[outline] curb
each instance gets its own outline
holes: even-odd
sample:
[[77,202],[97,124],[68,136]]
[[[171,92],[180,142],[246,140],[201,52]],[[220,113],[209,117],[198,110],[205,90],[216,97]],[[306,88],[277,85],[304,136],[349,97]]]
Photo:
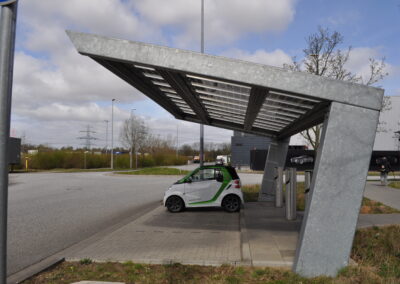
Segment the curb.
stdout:
[[65,261],[65,259],[60,257],[49,257],[22,270],[8,277],[7,278],[7,284],[16,284],[33,277],[47,270],[48,270]]
[[[251,256],[251,252],[248,235],[247,229],[245,221],[244,210],[241,210],[240,213],[240,220],[239,224],[240,230],[241,250],[242,265],[249,266],[253,266],[252,258]],[[244,209],[244,205],[243,208]]]
[[[240,261],[229,261],[217,260],[213,261],[207,260],[193,260],[171,259],[147,259],[149,258],[143,259],[139,259],[129,258],[129,260],[101,259],[90,259],[95,263],[105,263],[109,262],[124,263],[127,261],[130,261],[134,263],[146,264],[167,265],[179,264],[184,265],[212,266],[217,267],[224,265],[241,266],[245,265]],[[72,262],[76,262],[80,260],[76,258],[67,258],[66,261]]]

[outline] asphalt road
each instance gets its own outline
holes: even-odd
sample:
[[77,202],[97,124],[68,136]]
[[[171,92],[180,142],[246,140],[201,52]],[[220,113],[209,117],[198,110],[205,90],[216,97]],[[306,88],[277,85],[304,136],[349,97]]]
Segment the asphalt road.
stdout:
[[167,176],[157,177],[112,175],[108,173],[34,173],[32,174],[10,174],[9,199],[8,260],[8,274],[14,273],[102,230],[130,216],[147,207],[156,207],[162,199],[164,191],[179,178],[175,176]]

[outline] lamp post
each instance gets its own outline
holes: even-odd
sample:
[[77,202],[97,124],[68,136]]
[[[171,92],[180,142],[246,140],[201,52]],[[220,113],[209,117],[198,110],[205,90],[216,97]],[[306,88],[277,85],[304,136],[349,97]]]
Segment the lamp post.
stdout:
[[[202,124],[200,124],[200,147],[199,151],[200,157],[200,166],[203,166],[204,162],[204,125]],[[204,0],[201,0],[201,53],[204,53]]]
[[17,11],[18,1],[13,0],[5,1],[0,1],[1,16],[0,23],[0,283],[6,283],[7,273],[7,224],[8,202],[8,143],[10,131],[11,105],[13,78],[13,68],[15,44],[15,38]]
[[[132,170],[133,166],[132,160],[133,145],[133,141],[130,141],[131,145],[130,150],[129,156],[130,154],[130,167]],[[131,109],[130,114],[130,125],[131,123],[130,127],[132,127],[132,121],[133,115],[133,111],[137,110],[135,109]],[[136,165],[137,163],[137,157],[136,159]]]
[[176,145],[176,157],[178,157],[179,145],[179,124],[177,124],[177,130]]
[[113,156],[114,152],[113,137],[113,130],[114,114],[114,103],[115,99],[112,99],[112,109],[111,126],[111,169],[114,169],[114,163]]
[[109,120],[104,120],[104,121],[106,124],[106,140],[105,149],[107,155],[108,152],[108,126]]

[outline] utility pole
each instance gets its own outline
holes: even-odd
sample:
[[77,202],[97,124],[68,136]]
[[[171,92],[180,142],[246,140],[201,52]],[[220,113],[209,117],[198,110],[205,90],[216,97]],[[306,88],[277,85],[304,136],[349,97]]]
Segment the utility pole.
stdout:
[[[130,141],[131,146],[130,149],[130,166],[131,170],[133,168],[133,164],[132,160],[133,145],[132,145],[134,141]],[[131,123],[130,127],[132,127],[133,111],[137,110],[135,109],[131,109],[130,114],[130,125]],[[136,166],[137,164],[137,155],[136,157]],[[137,166],[136,167],[137,169]]]
[[[200,166],[203,166],[204,164],[204,125],[202,124],[200,124],[200,147],[199,151],[200,157]],[[204,53],[204,0],[201,0],[201,53]]]
[[92,142],[90,141],[95,140],[99,140],[95,137],[91,135],[96,133],[95,131],[91,131],[91,126],[89,125],[87,125],[87,129],[85,130],[79,131],[87,134],[85,136],[77,137],[77,139],[84,140],[85,140],[85,146],[86,150],[91,150]]
[[11,102],[12,100],[13,68],[15,44],[17,9],[18,2],[15,0],[6,1],[2,0],[0,3],[1,10],[0,27],[0,283],[6,283],[7,273],[7,237],[8,193],[8,143],[10,132]]
[[176,144],[176,157],[178,157],[179,145],[179,128],[178,130],[179,124],[177,124],[177,129]]
[[112,108],[111,131],[111,169],[114,169],[114,163],[113,156],[114,152],[113,137],[114,139],[113,132],[114,115],[114,103],[115,99],[112,99]]
[[109,120],[104,120],[105,123],[106,121],[106,138],[105,151],[107,155],[108,152],[108,126]]

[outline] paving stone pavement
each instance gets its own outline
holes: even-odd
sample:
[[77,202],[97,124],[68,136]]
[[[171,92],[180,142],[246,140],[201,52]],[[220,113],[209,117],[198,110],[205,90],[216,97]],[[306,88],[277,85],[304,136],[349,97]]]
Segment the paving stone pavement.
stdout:
[[[213,265],[229,264],[238,265],[271,266],[289,267],[293,264],[302,218],[302,212],[298,212],[298,218],[294,221],[286,221],[284,208],[275,208],[272,203],[264,202],[246,203],[241,213],[231,214],[216,208],[190,209],[177,214],[170,213],[162,206],[140,217],[134,221],[106,235],[98,240],[79,250],[66,255],[66,260],[77,260],[88,258],[98,261],[130,261],[144,263],[165,264],[177,262],[184,264]],[[400,224],[400,214],[361,214],[358,220],[358,228],[367,227],[377,225]]]
[[294,259],[299,231],[301,224],[302,217],[299,213],[296,221],[287,221],[285,218],[285,208],[275,208],[273,204],[269,202],[253,202],[245,204],[244,217],[246,225],[248,242],[249,242],[252,266],[268,266],[291,267]]
[[176,214],[168,213],[164,207],[160,207],[144,215],[133,222],[111,233],[100,240],[75,253],[65,256],[69,260],[76,260],[88,258],[98,261],[129,261],[145,263],[154,263],[161,264],[178,262],[184,264],[214,265],[229,264],[234,264],[241,261],[239,214],[235,213],[231,214],[218,209],[192,209]]

